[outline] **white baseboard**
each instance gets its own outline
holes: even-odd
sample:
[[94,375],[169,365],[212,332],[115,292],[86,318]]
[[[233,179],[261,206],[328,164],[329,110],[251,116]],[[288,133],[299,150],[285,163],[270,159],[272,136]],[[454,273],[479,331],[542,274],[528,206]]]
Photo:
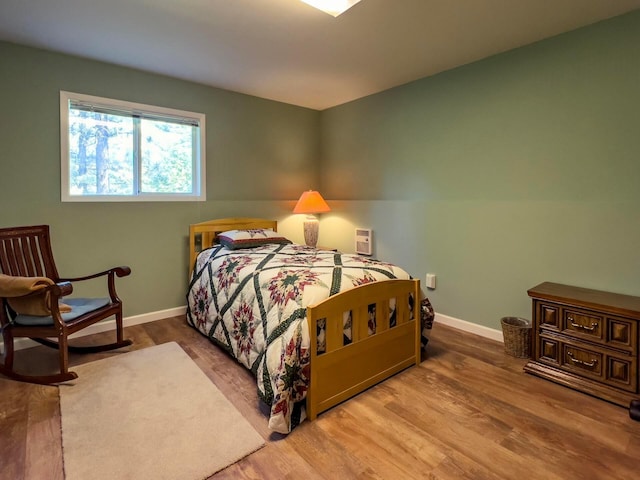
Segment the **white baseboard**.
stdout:
[[[483,326],[442,314],[435,313],[435,323],[441,323],[448,326],[500,342],[504,342],[502,331]],[[124,318],[123,322],[125,327],[141,324],[175,316],[186,314],[186,306],[182,306],[173,308]],[[107,319],[107,320],[97,323],[71,336],[70,338],[76,338],[115,329],[115,319]],[[24,338],[18,338],[14,344],[14,349],[18,350],[40,345],[32,340]],[[0,339],[0,346],[2,342]]]
[[483,326],[445,315],[436,313],[434,320],[437,323],[441,323],[448,326],[494,340],[504,343],[502,331]]
[[[146,323],[174,316],[183,315],[186,313],[186,306],[183,306],[123,318],[123,323],[125,327]],[[68,338],[77,338],[85,336],[115,329],[115,318],[110,318],[97,323],[81,330]],[[38,343],[26,338],[17,338],[14,343],[14,349],[19,350],[39,345]],[[0,338],[0,346],[2,342]]]

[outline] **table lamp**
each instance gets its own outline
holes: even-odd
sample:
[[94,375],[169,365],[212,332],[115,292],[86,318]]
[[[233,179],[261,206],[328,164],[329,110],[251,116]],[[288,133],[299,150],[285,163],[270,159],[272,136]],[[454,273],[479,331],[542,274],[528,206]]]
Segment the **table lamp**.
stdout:
[[311,190],[303,192],[292,213],[300,214],[307,214],[304,224],[304,235],[306,246],[316,247],[318,238],[319,226],[319,222],[314,214],[328,212],[331,210],[319,192]]

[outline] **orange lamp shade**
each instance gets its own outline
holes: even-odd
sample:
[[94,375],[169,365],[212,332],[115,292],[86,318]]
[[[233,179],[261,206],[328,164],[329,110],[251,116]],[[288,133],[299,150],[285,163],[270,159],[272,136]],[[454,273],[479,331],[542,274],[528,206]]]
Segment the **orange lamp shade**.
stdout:
[[292,213],[297,213],[311,214],[329,212],[330,208],[319,192],[311,190],[303,192],[303,193],[299,199]]

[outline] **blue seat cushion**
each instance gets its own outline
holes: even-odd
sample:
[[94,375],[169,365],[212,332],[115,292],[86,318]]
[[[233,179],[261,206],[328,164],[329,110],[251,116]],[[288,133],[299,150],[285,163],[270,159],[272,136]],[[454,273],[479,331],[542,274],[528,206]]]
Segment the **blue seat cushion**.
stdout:
[[[65,298],[64,303],[72,308],[71,312],[61,314],[63,321],[68,322],[80,316],[109,304],[110,298]],[[15,323],[22,326],[42,326],[53,325],[53,320],[51,316],[35,316],[18,314],[14,320]]]

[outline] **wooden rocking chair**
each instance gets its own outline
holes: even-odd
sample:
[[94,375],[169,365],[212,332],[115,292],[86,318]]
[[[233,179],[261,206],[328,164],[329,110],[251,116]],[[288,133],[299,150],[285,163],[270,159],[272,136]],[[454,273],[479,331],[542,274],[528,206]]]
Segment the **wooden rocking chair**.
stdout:
[[[32,280],[37,290],[28,296],[9,296],[5,291],[0,298],[0,327],[4,344],[0,373],[15,380],[43,384],[59,383],[77,378],[77,374],[68,370],[68,351],[90,353],[115,349],[130,345],[132,341],[123,339],[123,326],[122,303],[115,291],[115,277],[124,277],[131,273],[130,268],[125,266],[117,267],[88,276],[76,278],[61,278],[56,268],[51,247],[48,225],[0,229],[0,274],[5,275],[1,279],[24,284]],[[14,338],[27,337],[39,343],[59,350],[59,373],[51,375],[25,375],[14,371]],[[68,336],[110,316],[115,316],[116,326],[116,342],[105,345],[80,347],[68,345]],[[98,299],[65,298],[60,306],[60,300],[73,292],[72,282],[94,279],[106,275],[109,297]],[[35,296],[41,301],[46,298],[46,313],[18,312],[22,308],[15,308],[16,303],[21,304]],[[65,313],[69,306],[71,311]]]

